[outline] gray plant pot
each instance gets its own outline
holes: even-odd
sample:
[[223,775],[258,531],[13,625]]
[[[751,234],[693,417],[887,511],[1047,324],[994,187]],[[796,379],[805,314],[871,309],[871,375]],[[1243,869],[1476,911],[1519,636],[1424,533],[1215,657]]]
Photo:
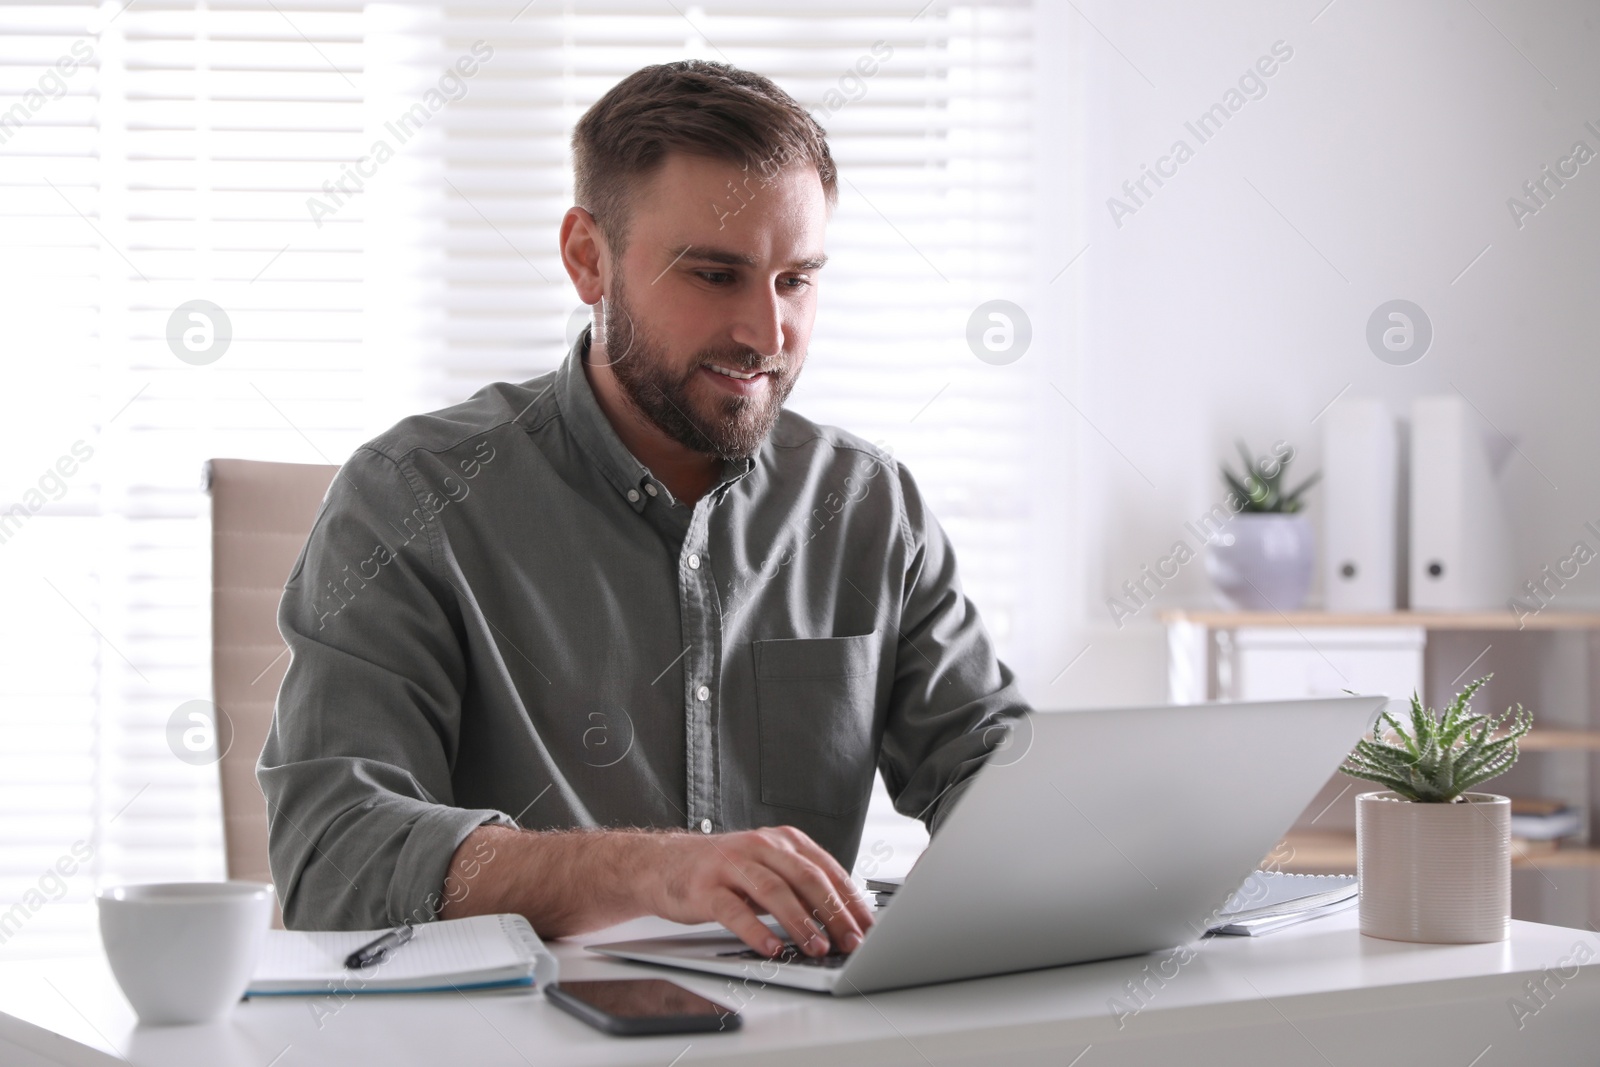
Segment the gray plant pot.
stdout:
[[1210,540],[1205,568],[1218,591],[1235,609],[1292,611],[1302,606],[1309,591],[1315,567],[1315,538],[1312,524],[1304,514],[1276,514],[1242,513],[1233,516]]

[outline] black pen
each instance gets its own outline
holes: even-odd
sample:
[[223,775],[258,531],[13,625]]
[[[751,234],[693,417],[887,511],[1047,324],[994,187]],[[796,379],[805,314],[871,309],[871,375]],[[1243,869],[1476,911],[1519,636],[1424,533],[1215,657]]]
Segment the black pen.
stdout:
[[365,968],[381,962],[387,958],[391,952],[411,940],[414,933],[413,925],[407,922],[351,953],[345,960],[345,967],[352,970]]

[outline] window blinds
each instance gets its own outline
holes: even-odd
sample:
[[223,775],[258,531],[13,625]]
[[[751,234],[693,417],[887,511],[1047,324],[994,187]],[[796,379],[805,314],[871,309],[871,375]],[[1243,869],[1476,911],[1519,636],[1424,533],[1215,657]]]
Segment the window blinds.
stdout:
[[[882,442],[910,464],[959,551],[968,589],[1006,652],[1026,605],[1021,556],[1028,541],[1026,363],[997,368],[976,358],[966,338],[973,309],[990,298],[1018,299],[1033,272],[1031,237],[1031,14],[1028,5],[820,1],[801,10],[776,2],[392,3],[262,0],[138,3],[0,4],[0,295],[9,329],[4,343],[6,444],[0,456],[0,648],[0,956],[81,951],[94,945],[92,886],[120,880],[222,876],[215,767],[174,757],[168,724],[180,704],[209,696],[207,509],[198,474],[210,455],[333,463],[402,415],[458,401],[492,379],[524,379],[555,366],[583,315],[557,258],[555,230],[572,197],[568,141],[575,119],[612,84],[641,65],[690,56],[722,60],[769,74],[820,118],[842,172],[811,355],[791,407]],[[180,359],[168,337],[175,310],[196,300],[216,305],[232,338],[218,359]]]
[[[209,697],[208,529],[200,466],[214,454],[310,461],[346,455],[363,434],[361,237],[358,225],[295,233],[307,190],[356,149],[362,130],[361,5],[197,5],[140,3],[0,5],[0,268],[4,274],[7,445],[0,456],[1,512],[57,453],[81,438],[93,449],[61,495],[0,547],[0,582],[23,612],[7,612],[0,691],[6,773],[0,798],[0,955],[80,952],[96,943],[91,891],[97,882],[222,877],[216,766],[178,759],[167,729],[180,704]],[[166,336],[174,308],[205,299],[224,309],[234,337],[221,359],[203,366],[179,361]],[[66,76],[60,59],[88,52],[88,59]]]

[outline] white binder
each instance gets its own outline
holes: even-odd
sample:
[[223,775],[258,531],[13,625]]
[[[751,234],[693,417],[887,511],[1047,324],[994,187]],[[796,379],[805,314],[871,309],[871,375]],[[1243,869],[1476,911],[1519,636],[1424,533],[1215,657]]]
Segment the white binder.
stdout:
[[1347,612],[1391,612],[1397,607],[1397,557],[1400,532],[1397,523],[1400,512],[1398,476],[1399,459],[1395,419],[1384,402],[1376,398],[1356,397],[1341,399],[1323,415],[1323,503],[1324,523],[1323,582],[1325,610]]
[[1510,568],[1509,535],[1496,464],[1485,436],[1490,433],[1479,414],[1460,396],[1448,394],[1417,399],[1413,404],[1411,440],[1410,585],[1411,605],[1415,610],[1454,610],[1503,609],[1513,592]]

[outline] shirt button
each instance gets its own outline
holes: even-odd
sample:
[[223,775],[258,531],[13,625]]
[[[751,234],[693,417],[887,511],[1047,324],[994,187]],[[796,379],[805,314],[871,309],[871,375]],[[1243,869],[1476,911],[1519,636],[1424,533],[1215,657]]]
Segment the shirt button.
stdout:
[[713,827],[713,825],[710,819],[702,819],[699,826],[700,829],[703,834],[711,834]]
[[654,497],[658,496],[658,491],[653,483],[646,483],[645,487],[645,491],[649,496]]
[[632,503],[638,502],[641,498],[641,494],[636,489],[629,489],[626,495],[628,500]]
[[700,555],[691,553],[688,557],[687,562],[691,569],[698,569],[700,566]]
[[697,689],[696,694],[697,699],[703,701],[708,700],[710,693],[710,689],[706,686],[702,685]]

